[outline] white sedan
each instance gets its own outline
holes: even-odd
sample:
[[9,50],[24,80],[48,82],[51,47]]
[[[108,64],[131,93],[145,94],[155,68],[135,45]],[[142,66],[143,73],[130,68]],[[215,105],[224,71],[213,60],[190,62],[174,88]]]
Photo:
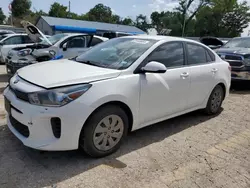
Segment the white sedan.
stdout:
[[199,109],[204,109],[207,114],[217,114],[220,110],[222,102],[229,93],[231,76],[230,67],[228,63],[219,58],[217,54],[203,44],[188,39],[162,36],[153,36],[141,35],[116,38],[98,45],[76,58],[68,60],[67,59],[41,63],[28,66],[19,70],[10,81],[10,85],[4,91],[6,112],[8,112],[8,127],[26,146],[40,150],[71,150],[80,148],[93,157],[101,157],[111,154],[119,148],[127,133],[161,121]]

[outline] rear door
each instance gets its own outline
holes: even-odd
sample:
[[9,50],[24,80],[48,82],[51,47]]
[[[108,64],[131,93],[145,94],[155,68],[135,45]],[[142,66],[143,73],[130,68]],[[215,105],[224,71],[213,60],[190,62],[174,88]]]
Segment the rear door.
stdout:
[[212,90],[216,83],[216,79],[215,79],[217,72],[216,63],[214,63],[215,59],[214,55],[207,49],[201,45],[194,43],[190,42],[186,43],[186,49],[188,62],[187,62],[190,69],[190,77],[191,81],[188,106],[191,108],[197,107],[203,104],[204,100],[205,100]]

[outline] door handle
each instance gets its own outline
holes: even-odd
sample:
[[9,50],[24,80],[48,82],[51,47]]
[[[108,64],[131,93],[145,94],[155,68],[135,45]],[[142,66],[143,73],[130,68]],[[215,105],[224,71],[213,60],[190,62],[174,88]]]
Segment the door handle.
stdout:
[[210,71],[213,73],[219,72],[218,71],[218,69],[214,68]]
[[190,75],[186,72],[182,73],[180,76],[183,78],[185,78],[189,76]]

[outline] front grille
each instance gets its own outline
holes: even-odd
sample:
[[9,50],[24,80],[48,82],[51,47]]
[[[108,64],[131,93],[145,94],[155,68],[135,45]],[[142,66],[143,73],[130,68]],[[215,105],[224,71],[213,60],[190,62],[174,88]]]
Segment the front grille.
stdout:
[[225,59],[228,60],[236,60],[241,61],[242,59],[242,57],[240,56],[229,55],[225,55]]
[[15,94],[17,98],[24,101],[29,102],[28,94],[26,93],[15,89],[10,86],[9,89]]
[[25,125],[24,125],[18,121],[13,117],[10,115],[9,118],[10,122],[15,129],[22,135],[27,138],[28,136],[29,138],[30,133],[28,127]]
[[243,66],[243,63],[240,61],[229,61],[230,66],[235,67],[239,67]]

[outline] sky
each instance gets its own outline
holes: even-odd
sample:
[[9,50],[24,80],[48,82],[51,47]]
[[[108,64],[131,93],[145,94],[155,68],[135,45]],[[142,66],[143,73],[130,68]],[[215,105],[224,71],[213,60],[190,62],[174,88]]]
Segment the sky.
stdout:
[[[143,14],[148,16],[148,18],[150,18],[150,14],[154,11],[162,11],[171,10],[177,6],[178,4],[178,0],[122,0],[93,0],[89,1],[83,0],[70,0],[71,2],[71,12],[74,12],[78,14],[83,14],[89,11],[89,9],[93,8],[96,4],[101,3],[111,8],[114,14],[116,14],[124,18],[125,17],[131,17],[133,20],[139,14]],[[31,0],[32,2],[31,10],[35,11],[36,10],[40,11],[40,9],[46,12],[48,12],[51,4],[55,2],[57,2],[64,5],[64,6],[68,6],[69,2],[69,0]],[[7,16],[9,12],[8,7],[8,6],[12,0],[0,0],[0,5]],[[248,35],[248,30],[250,30],[250,26],[244,30],[243,35],[244,36]],[[247,1],[250,6],[250,0],[247,0]],[[240,0],[238,1],[242,1],[244,0]]]
[[[170,10],[177,6],[178,4],[178,0],[124,0],[126,1],[120,0],[93,0],[89,1],[81,0],[70,0],[71,2],[71,12],[74,12],[78,14],[82,14],[88,12],[89,9],[94,7],[95,5],[99,3],[103,3],[105,5],[110,7],[114,13],[121,16],[122,17],[128,17],[135,18],[136,16],[137,15],[141,13],[146,15],[149,17],[152,11],[157,11]],[[32,0],[32,5],[31,10],[38,10],[42,9],[43,11],[48,12],[51,4],[55,2],[57,2],[66,6],[68,6],[69,2],[69,0]],[[11,1],[12,0],[0,0],[0,6],[3,10],[6,15],[8,14],[9,10],[8,11],[8,6]]]

